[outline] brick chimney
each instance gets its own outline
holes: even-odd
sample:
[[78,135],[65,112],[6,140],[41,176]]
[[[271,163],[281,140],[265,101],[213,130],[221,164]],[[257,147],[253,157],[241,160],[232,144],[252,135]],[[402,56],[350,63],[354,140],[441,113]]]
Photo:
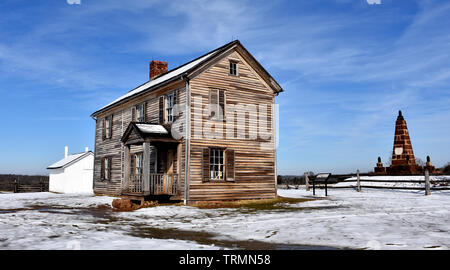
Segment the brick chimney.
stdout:
[[152,60],[150,63],[150,68],[149,77],[151,81],[154,77],[155,77],[163,73],[167,72],[168,67],[168,63],[163,61]]

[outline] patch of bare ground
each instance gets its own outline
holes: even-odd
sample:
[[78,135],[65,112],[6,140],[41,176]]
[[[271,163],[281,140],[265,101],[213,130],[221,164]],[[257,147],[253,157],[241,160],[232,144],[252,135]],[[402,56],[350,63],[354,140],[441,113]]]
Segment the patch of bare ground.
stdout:
[[208,245],[212,245],[225,248],[251,250],[336,250],[340,248],[324,246],[312,245],[288,244],[274,243],[255,240],[246,240],[224,239],[223,235],[220,239],[217,234],[201,231],[191,231],[169,228],[159,228],[151,227],[145,224],[139,224],[135,223],[132,227],[130,235],[141,238],[170,239],[189,241],[193,241],[200,244]]

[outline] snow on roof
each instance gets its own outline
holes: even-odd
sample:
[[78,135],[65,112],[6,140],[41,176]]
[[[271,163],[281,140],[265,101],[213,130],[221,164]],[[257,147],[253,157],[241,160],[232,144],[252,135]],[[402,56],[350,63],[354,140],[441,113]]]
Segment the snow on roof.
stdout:
[[87,156],[90,154],[94,154],[90,151],[86,152],[80,153],[70,155],[47,167],[47,169],[56,169],[61,168],[73,163],[74,162],[81,159],[85,156]]
[[180,75],[201,63],[202,62],[212,56],[218,51],[215,50],[208,54],[178,68],[172,70],[134,89],[105,106],[100,109],[101,110],[114,104],[128,97],[132,96],[141,92],[151,87],[173,78]]
[[136,124],[137,127],[141,132],[146,133],[155,133],[164,134],[168,134],[168,132],[162,125],[150,124]]

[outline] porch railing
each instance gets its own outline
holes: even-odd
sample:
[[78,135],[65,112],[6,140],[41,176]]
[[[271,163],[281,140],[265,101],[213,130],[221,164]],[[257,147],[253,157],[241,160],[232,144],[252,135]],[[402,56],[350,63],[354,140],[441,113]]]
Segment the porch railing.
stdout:
[[131,175],[129,180],[124,189],[125,193],[136,194],[162,195],[178,195],[178,174],[172,174],[154,173],[149,175],[149,181],[147,182],[143,180],[143,174],[137,174]]
[[142,193],[143,191],[143,179],[142,174],[132,174],[134,175],[130,175],[130,178],[126,186],[125,192],[128,193]]
[[150,174],[150,181],[149,186],[150,194],[157,195],[176,195],[178,192],[178,175],[174,174]]

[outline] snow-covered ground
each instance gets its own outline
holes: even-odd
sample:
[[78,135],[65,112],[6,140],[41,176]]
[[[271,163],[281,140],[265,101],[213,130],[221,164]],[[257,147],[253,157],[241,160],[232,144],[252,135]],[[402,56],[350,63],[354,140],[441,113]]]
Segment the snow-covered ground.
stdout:
[[[323,190],[316,191],[318,195],[316,200],[291,204],[285,203],[264,209],[246,208],[199,209],[191,206],[162,206],[140,209],[133,212],[114,212],[108,208],[113,198],[109,197],[40,193],[0,194],[0,249],[203,249],[239,248],[264,249],[285,249],[324,248],[391,249],[450,249],[450,191],[435,191],[429,196],[424,196],[422,191],[383,190],[367,189],[359,193],[352,189],[330,189],[328,198],[323,197]],[[286,197],[303,198],[311,198],[313,194],[302,189],[296,190],[279,190],[279,195]]]

